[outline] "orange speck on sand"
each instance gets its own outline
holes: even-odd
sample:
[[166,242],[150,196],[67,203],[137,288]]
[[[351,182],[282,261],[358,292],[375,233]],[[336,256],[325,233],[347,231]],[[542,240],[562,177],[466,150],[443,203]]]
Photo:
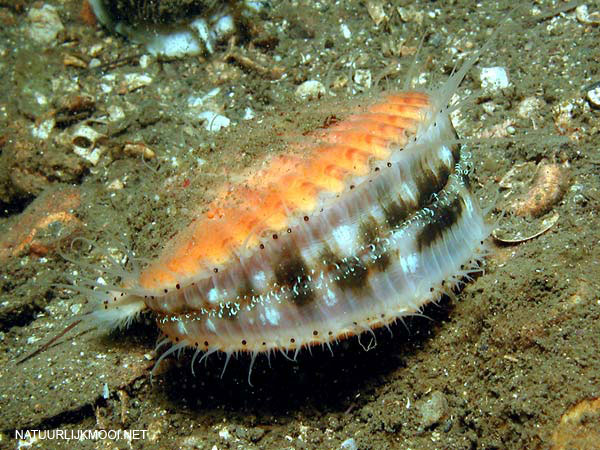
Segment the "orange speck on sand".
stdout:
[[347,178],[368,175],[373,160],[384,160],[390,156],[392,149],[405,145],[409,135],[414,133],[419,122],[423,121],[431,107],[428,95],[412,92],[388,95],[379,103],[330,126],[315,132],[311,143],[302,142],[301,157],[294,154],[274,157],[265,168],[248,176],[244,182],[236,186],[227,186],[208,207],[208,213],[174,238],[164,250],[162,256],[141,274],[140,283],[143,288],[161,288],[196,274],[210,271],[229,260],[243,245],[250,247],[258,245],[260,237],[277,235],[288,227],[290,213],[307,216],[315,209],[320,192],[341,193],[347,186]]

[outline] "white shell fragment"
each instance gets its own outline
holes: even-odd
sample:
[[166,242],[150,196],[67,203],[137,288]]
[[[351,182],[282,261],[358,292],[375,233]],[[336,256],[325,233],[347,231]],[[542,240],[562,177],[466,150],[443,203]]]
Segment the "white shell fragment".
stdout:
[[255,113],[253,109],[249,107],[246,107],[244,111],[243,121],[244,120],[250,120],[254,118],[255,117]]
[[581,23],[588,25],[596,25],[600,24],[600,12],[589,13],[587,5],[581,5],[576,8],[576,14],[577,20]]
[[127,91],[130,92],[140,88],[148,85],[152,83],[153,79],[149,75],[136,73],[130,73],[124,75],[124,79],[126,86]]
[[181,31],[168,34],[156,34],[147,44],[147,49],[150,54],[154,56],[162,56],[168,58],[179,58],[188,55],[195,55],[200,53],[201,48],[196,39],[190,31]]
[[481,69],[480,78],[482,88],[489,91],[495,91],[501,89],[507,88],[510,84],[507,71],[504,67],[489,67]]
[[123,146],[123,151],[126,155],[133,156],[140,156],[146,159],[151,159],[155,157],[155,153],[153,150],[143,143],[128,143]]
[[386,16],[384,9],[382,0],[368,0],[366,5],[369,14],[374,23],[378,26],[382,22],[387,19],[387,14]]
[[39,125],[33,125],[31,129],[32,136],[37,138],[43,140],[47,139],[50,135],[55,125],[55,118],[51,118],[41,122]]
[[198,18],[194,20],[190,23],[191,29],[194,30],[200,39],[205,44],[206,48],[209,53],[213,53],[214,51],[210,30],[206,21],[202,18]]
[[524,99],[518,104],[517,111],[518,116],[525,118],[533,118],[539,115],[540,110],[546,105],[545,101],[539,97],[533,96],[529,96]]
[[109,115],[108,119],[112,122],[117,122],[123,120],[126,116],[124,110],[120,106],[116,105],[112,105],[108,106],[107,111]]
[[204,95],[202,96],[198,96],[192,95],[188,97],[187,102],[187,106],[190,108],[196,108],[211,104],[209,103],[214,100],[220,92],[220,88],[214,88]]
[[73,151],[78,155],[89,162],[93,165],[97,164],[104,150],[104,147],[97,145],[100,138],[104,137],[104,135],[96,131],[92,128],[86,125],[79,125],[72,134],[72,139]]
[[234,21],[232,16],[226,15],[217,20],[213,27],[212,31],[215,41],[220,42],[226,41],[228,38],[234,34],[236,30]]
[[27,30],[28,34],[36,43],[40,44],[53,46],[57,44],[57,37],[59,33],[65,29],[62,23],[55,7],[47,4],[44,4],[41,8],[31,7],[27,16],[30,25]]
[[205,111],[198,114],[198,119],[203,120],[205,129],[210,132],[217,132],[224,128],[229,127],[231,120],[225,116],[219,114],[212,111]]
[[344,23],[343,22],[340,26],[340,29],[342,33],[342,36],[346,39],[350,39],[352,35],[352,34],[348,26]]
[[296,98],[300,100],[308,100],[317,99],[321,97],[326,94],[326,89],[324,85],[320,82],[316,80],[308,80],[303,83],[296,88],[295,94]]
[[355,83],[366,89],[370,89],[372,85],[372,75],[370,70],[366,69],[357,69],[354,74],[353,79]]
[[402,21],[406,23],[413,22],[419,25],[422,25],[424,17],[424,12],[418,8],[412,7],[397,7],[398,13]]
[[354,438],[349,438],[345,440],[344,440],[340,446],[340,450],[358,450],[358,446]]

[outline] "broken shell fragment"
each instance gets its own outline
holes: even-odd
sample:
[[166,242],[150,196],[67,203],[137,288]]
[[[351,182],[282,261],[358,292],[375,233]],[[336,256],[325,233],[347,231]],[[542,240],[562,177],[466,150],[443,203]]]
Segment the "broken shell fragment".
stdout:
[[80,206],[80,192],[78,188],[63,186],[49,188],[41,193],[16,219],[12,226],[0,238],[0,262],[4,263],[11,257],[17,257],[28,253],[39,256],[43,256],[60,246],[64,242],[70,241],[82,224],[73,212]]
[[143,143],[128,143],[124,145],[123,150],[124,153],[129,156],[141,156],[145,159],[151,159],[155,157],[155,152],[150,148]]
[[597,424],[600,420],[600,398],[586,398],[573,405],[562,415],[559,423],[552,434],[553,449],[559,450],[572,448],[587,449],[597,448],[597,445],[600,440],[600,432],[597,427]]
[[324,85],[320,81],[314,80],[307,80],[297,87],[295,93],[296,98],[301,101],[305,100],[309,100],[318,99],[325,95],[327,91]]
[[552,207],[562,199],[568,187],[569,181],[567,166],[554,163],[542,163],[538,165],[536,174],[530,189],[523,197],[512,203],[511,208],[516,215],[523,216],[539,217],[550,211]]
[[388,19],[384,9],[382,0],[368,0],[366,5],[369,15],[377,27],[381,22]]
[[587,89],[586,97],[592,108],[596,109],[600,109],[600,81],[599,83],[595,83]]
[[69,67],[83,68],[87,68],[89,64],[82,59],[76,56],[68,54],[66,54],[63,58],[63,65]]
[[100,157],[104,151],[104,147],[99,145],[101,138],[106,137],[87,125],[80,125],[73,131],[71,142],[75,153],[94,165],[98,163]]
[[[568,169],[568,163],[559,164],[552,162],[543,161],[536,166],[532,161],[515,165],[498,183],[501,189],[509,190],[506,196],[515,198],[505,206],[505,211],[509,213],[501,222],[502,226],[493,230],[492,237],[498,242],[509,245],[524,242],[536,238],[551,229],[559,220],[559,214],[555,211],[551,217],[545,216],[563,197],[568,187],[570,179]],[[533,177],[527,175],[536,171]]]
[[485,91],[492,92],[509,87],[510,83],[508,73],[505,67],[485,67],[481,69],[479,79],[480,77],[481,86]]
[[588,6],[586,5],[579,5],[576,9],[576,14],[577,20],[581,23],[588,25],[596,25],[600,24],[600,12],[595,12],[589,13]]
[[529,228],[531,227],[523,227],[524,229],[517,232],[511,235],[505,230],[498,228],[494,229],[491,234],[496,241],[508,245],[517,244],[534,239],[550,230],[558,221],[561,216],[557,213],[545,220],[541,223],[540,228],[534,231],[530,232],[531,234],[524,235],[525,228]]

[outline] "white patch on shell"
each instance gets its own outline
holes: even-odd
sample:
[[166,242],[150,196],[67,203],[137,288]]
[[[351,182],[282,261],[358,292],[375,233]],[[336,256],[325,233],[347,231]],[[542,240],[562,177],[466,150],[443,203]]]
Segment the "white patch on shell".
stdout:
[[440,158],[442,159],[444,163],[447,167],[451,167],[453,163],[453,158],[452,153],[448,146],[444,145],[441,145],[439,153]]
[[212,320],[210,319],[206,319],[206,322],[205,322],[207,330],[208,330],[213,333],[216,333],[216,328]]
[[334,292],[329,288],[327,288],[326,295],[324,296],[325,302],[328,307],[333,307],[337,302],[337,298]]
[[280,314],[278,310],[275,308],[269,306],[265,308],[265,313],[266,319],[271,325],[276,326],[278,325],[280,318]]
[[267,289],[266,279],[266,275],[264,271],[258,271],[260,272],[256,272],[253,276],[253,283],[255,287],[257,290],[262,291]]
[[464,201],[466,209],[469,215],[472,215],[476,213],[475,210],[475,208],[471,198],[469,197],[462,197]]
[[413,253],[409,255],[400,259],[402,268],[405,273],[416,273],[416,272],[418,268],[418,257],[416,253]]
[[219,302],[219,293],[217,289],[215,288],[211,288],[213,289],[210,289],[207,296],[207,300],[211,303],[215,304]]
[[[410,199],[413,203],[416,203],[418,198],[417,194],[418,190],[414,184],[405,182],[401,187],[401,192],[402,190],[401,197],[406,198]],[[412,189],[414,185],[415,189]]]
[[340,256],[348,256],[353,254],[356,246],[358,235],[358,229],[356,226],[348,225],[341,225],[332,230],[332,236],[336,243],[338,247]]

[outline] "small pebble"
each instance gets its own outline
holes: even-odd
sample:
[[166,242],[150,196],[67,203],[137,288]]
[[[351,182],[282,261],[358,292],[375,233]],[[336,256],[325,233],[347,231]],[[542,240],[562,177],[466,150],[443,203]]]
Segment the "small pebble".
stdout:
[[358,446],[354,438],[349,438],[345,440],[344,440],[340,446],[340,449],[345,450],[358,450]]
[[600,108],[600,83],[595,83],[587,92],[586,97],[590,104],[593,108],[598,109]]
[[255,116],[255,114],[252,108],[248,107],[246,107],[244,111],[243,121],[244,120],[250,120],[254,118]]
[[149,55],[145,54],[140,57],[139,62],[140,68],[145,69],[151,64],[152,60],[152,59]]
[[586,197],[582,194],[577,194],[573,196],[573,201],[576,205],[580,206],[584,206],[586,205],[588,201]]
[[97,57],[101,55],[104,47],[102,43],[97,43],[93,45],[92,45],[89,50],[88,52],[89,56],[93,57]]
[[581,206],[585,206],[586,205],[588,201],[584,194],[583,195],[584,190],[584,186],[580,184],[574,184],[569,188],[569,192],[573,194],[572,201],[577,205]]
[[352,34],[348,26],[344,23],[340,25],[341,33],[342,31],[342,36],[346,39],[350,39],[352,35]]
[[125,114],[124,109],[117,105],[111,105],[107,107],[107,111],[109,115],[109,120],[112,122],[117,122],[124,119],[125,118]]
[[485,112],[491,115],[497,108],[497,104],[493,102],[486,102],[482,104],[482,108],[483,108]]
[[207,93],[202,96],[195,96],[193,95],[188,97],[187,102],[187,106],[190,108],[196,108],[208,105],[210,101],[216,98],[220,91],[220,88],[214,88]]
[[372,78],[371,71],[367,69],[357,69],[354,74],[353,79],[355,83],[366,89],[370,89],[372,85]]
[[212,32],[217,42],[223,42],[225,41],[234,34],[236,30],[234,20],[231,15],[226,15],[217,20],[213,27]]
[[419,403],[417,407],[422,417],[421,424],[425,429],[439,422],[447,413],[448,407],[448,403],[443,393],[439,391],[434,391],[423,401]]
[[31,344],[30,345],[40,340],[41,339],[35,336],[31,336],[27,338],[27,344]]
[[155,157],[155,153],[153,150],[143,143],[126,143],[123,148],[124,153],[129,156],[140,156],[146,159],[151,159]]
[[517,113],[520,117],[525,118],[532,118],[537,116],[540,114],[540,110],[546,105],[545,101],[537,97],[531,96],[527,97],[520,102],[517,108]]
[[97,58],[92,58],[89,63],[88,66],[90,69],[98,67],[102,64],[100,60]]
[[80,58],[73,55],[66,54],[63,58],[63,65],[69,67],[83,68],[87,68],[89,64]]
[[317,99],[321,97],[326,94],[326,89],[324,85],[320,82],[316,80],[308,80],[298,86],[295,92],[295,96],[300,100],[308,100]]
[[231,437],[231,435],[228,429],[225,426],[219,430],[219,433],[218,433],[221,438],[225,440],[229,440]]
[[109,183],[109,185],[107,187],[108,190],[114,190],[112,191],[120,190],[124,188],[124,184],[121,180],[117,179],[116,179]]

